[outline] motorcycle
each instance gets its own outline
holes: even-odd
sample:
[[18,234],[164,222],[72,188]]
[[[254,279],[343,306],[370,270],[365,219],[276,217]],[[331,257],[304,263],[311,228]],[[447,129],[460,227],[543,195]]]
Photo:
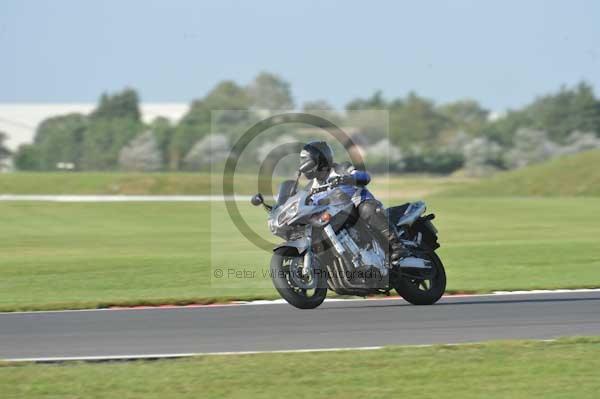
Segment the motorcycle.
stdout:
[[301,309],[312,309],[318,307],[324,300],[329,289],[340,295],[363,296],[388,293],[393,289],[408,302],[417,305],[430,305],[438,301],[444,293],[446,285],[446,276],[443,264],[435,252],[439,247],[437,230],[433,224],[434,214],[425,215],[427,205],[420,201],[392,207],[386,209],[390,225],[411,255],[390,263],[385,238],[361,220],[346,186],[328,183],[311,190],[297,190],[301,171],[296,179],[284,181],[279,187],[275,205],[267,205],[260,193],[252,197],[251,203],[256,206],[262,205],[268,212],[268,225],[271,232],[286,241],[274,248],[270,266],[271,279],[277,291],[289,304]]

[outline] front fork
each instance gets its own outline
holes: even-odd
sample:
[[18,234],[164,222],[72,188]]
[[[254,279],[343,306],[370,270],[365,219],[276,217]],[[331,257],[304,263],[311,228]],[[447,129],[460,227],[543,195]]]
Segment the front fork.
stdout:
[[302,272],[304,276],[309,275],[311,271],[312,267],[313,254],[312,249],[312,226],[308,225],[307,224],[305,234],[307,245],[306,251],[304,255]]

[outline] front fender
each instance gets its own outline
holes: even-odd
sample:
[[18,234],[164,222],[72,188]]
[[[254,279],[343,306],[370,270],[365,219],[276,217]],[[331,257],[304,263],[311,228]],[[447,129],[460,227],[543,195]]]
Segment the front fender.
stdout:
[[285,242],[280,244],[273,249],[274,252],[280,249],[285,248],[293,248],[297,251],[300,256],[302,254],[307,250],[308,246],[308,240],[305,238],[301,238],[301,239],[290,241]]

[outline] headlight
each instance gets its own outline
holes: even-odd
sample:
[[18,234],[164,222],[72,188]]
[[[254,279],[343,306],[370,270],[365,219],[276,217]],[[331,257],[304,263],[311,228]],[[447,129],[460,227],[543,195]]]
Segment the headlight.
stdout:
[[276,233],[278,225],[274,222],[276,221],[272,219],[269,219],[268,222],[268,226],[271,232],[274,234]]
[[287,222],[295,216],[298,210],[298,205],[299,207],[298,201],[295,202],[289,205],[281,211],[277,219],[277,223],[281,226]]

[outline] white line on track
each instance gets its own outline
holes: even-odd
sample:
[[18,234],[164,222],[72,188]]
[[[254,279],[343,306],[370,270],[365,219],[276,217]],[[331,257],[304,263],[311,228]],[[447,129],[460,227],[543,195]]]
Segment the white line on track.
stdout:
[[249,201],[250,196],[197,195],[24,195],[2,194],[0,197],[0,201],[34,201],[57,202],[206,202],[239,201]]
[[369,347],[352,347],[330,348],[301,349],[285,350],[250,351],[228,352],[210,352],[188,353],[157,354],[135,355],[120,355],[98,356],[57,357],[29,358],[24,358],[2,359],[2,361],[13,362],[53,362],[76,361],[100,361],[123,360],[143,360],[158,359],[181,358],[199,356],[221,356],[244,355],[262,354],[293,353],[331,352],[340,351],[357,351],[378,350],[383,348],[383,346],[371,346]]
[[[282,350],[248,351],[214,352],[182,353],[134,355],[83,356],[71,357],[50,357],[1,359],[1,361],[8,362],[23,362],[46,363],[53,363],[75,361],[97,362],[110,361],[125,361],[184,358],[204,356],[230,356],[243,355],[276,354],[311,353],[328,352],[353,351],[371,351],[384,349],[384,346],[369,346],[367,347],[349,347],[327,348],[300,349]],[[484,343],[484,341],[472,342],[447,343],[423,344],[393,345],[393,347],[416,348],[424,348],[436,346],[469,346]],[[554,342],[558,339],[540,339],[532,341],[543,342]]]
[[[483,294],[454,294],[444,295],[443,298],[466,298],[489,297],[520,295],[550,294],[573,293],[600,292],[600,288],[595,288],[593,289],[568,289],[546,290],[516,291],[495,291],[491,293]],[[399,297],[390,297],[380,296],[382,297],[362,298],[329,298],[324,301],[327,302],[343,302],[384,300],[404,300]],[[245,306],[252,305],[284,304],[286,303],[284,299],[278,299],[274,300],[261,300],[245,302],[236,302],[236,304]],[[233,304],[223,304],[223,306],[230,306]],[[213,306],[219,306],[219,304],[214,304]]]
[[[118,307],[94,309],[76,309],[54,310],[14,311],[0,312],[0,315],[19,314],[25,314],[83,312],[127,311],[142,310],[174,310],[179,309],[212,308],[242,306],[255,306],[288,304],[284,299],[276,299],[274,300],[238,301],[230,303],[219,303],[204,305],[173,305],[151,306],[123,307]],[[517,291],[497,291],[486,294],[466,294],[444,295],[444,299],[463,298],[492,297],[522,295],[551,294],[585,293],[600,292],[600,288],[595,288],[591,289],[567,289],[545,290]],[[385,300],[404,300],[399,297],[375,297],[373,298],[329,298],[325,300],[326,303],[333,302],[359,302]]]

